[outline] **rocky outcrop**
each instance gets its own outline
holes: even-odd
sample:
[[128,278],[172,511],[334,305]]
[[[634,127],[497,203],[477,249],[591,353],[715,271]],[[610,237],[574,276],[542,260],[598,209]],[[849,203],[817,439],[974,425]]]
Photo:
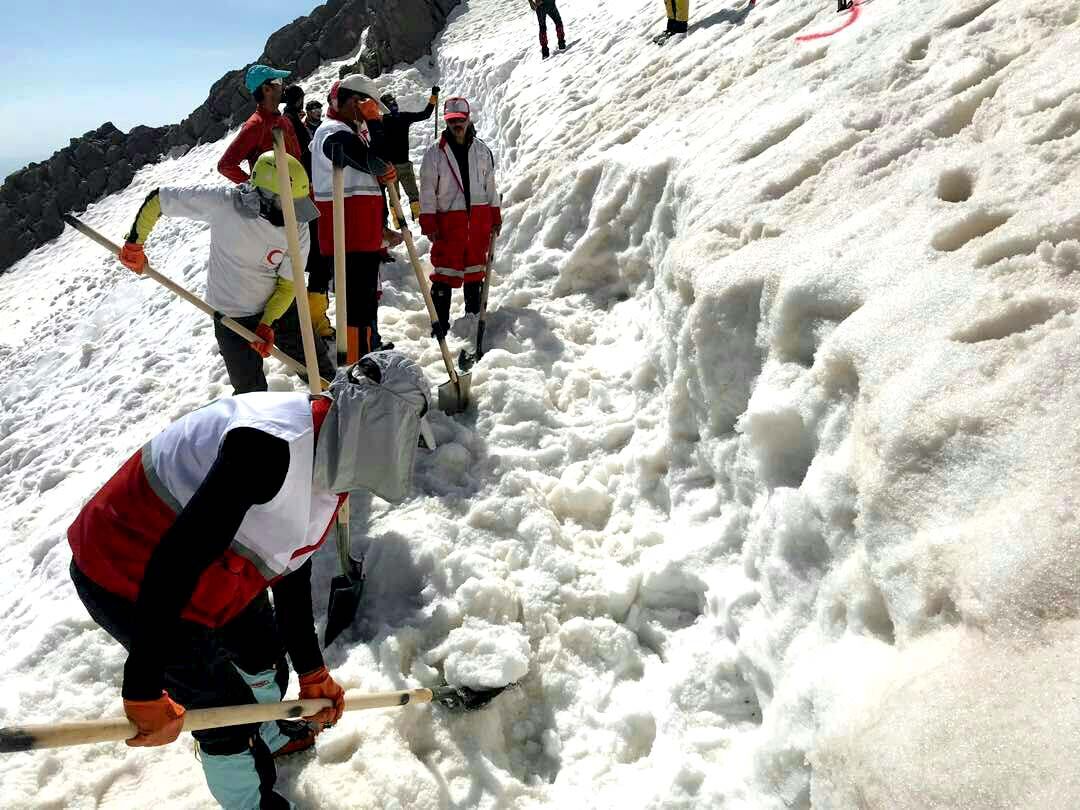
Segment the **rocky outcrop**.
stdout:
[[[130,184],[136,170],[167,155],[181,154],[195,144],[217,141],[251,114],[255,106],[242,81],[249,64],[225,75],[211,86],[207,100],[179,124],[154,128],[137,125],[125,134],[109,122],[75,139],[45,162],[33,163],[9,176],[0,189],[0,272],[63,231],[61,213],[85,208],[89,204]],[[323,61],[347,57],[356,50],[365,29],[369,32],[356,62],[342,70],[342,75],[362,71],[373,78],[399,62],[412,62],[425,54],[459,0],[331,0],[272,34],[257,61],[292,71],[294,79],[301,80],[317,70]]]

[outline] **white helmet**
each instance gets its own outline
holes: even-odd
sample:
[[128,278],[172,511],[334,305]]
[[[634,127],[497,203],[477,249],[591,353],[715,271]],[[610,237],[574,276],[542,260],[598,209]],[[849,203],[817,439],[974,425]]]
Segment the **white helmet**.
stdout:
[[373,80],[362,74],[353,74],[340,81],[338,92],[342,90],[347,90],[356,93],[361,93],[373,99],[379,106],[381,112],[385,115],[389,115],[390,111],[380,99],[381,93]]

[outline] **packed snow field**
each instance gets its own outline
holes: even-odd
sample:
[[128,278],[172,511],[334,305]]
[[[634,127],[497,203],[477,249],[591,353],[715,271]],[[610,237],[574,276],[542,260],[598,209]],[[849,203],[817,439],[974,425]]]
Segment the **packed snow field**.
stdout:
[[[656,0],[562,1],[571,50],[540,62],[533,15],[502,0],[467,0],[436,44],[432,57],[379,78],[408,108],[421,106],[430,83],[471,98],[478,129],[498,157],[505,218],[491,293],[490,352],[475,369],[475,410],[433,420],[440,448],[421,459],[413,497],[400,507],[356,497],[351,530],[370,572],[360,618],[326,658],[344,687],[375,690],[430,684],[520,681],[486,710],[462,717],[426,707],[350,713],[309,752],[280,765],[278,788],[303,808],[694,808],[876,810],[1080,807],[1080,686],[1071,674],[1080,653],[1080,536],[1074,492],[1080,483],[1077,339],[1080,266],[1080,7],[1032,0],[865,2],[855,22],[832,36],[795,41],[843,23],[828,0],[760,0],[755,9],[695,2],[689,32],[658,49],[648,39],[663,27]],[[83,503],[133,450],[179,415],[230,391],[209,320],[70,231],[0,277],[0,636],[0,725],[117,715],[124,651],[87,617],[67,578],[66,528]],[[212,807],[186,736],[171,748],[130,750],[119,744],[6,756],[0,768],[2,807]],[[225,141],[142,170],[130,188],[91,207],[85,221],[119,240],[146,192],[159,185],[225,181],[213,171]],[[446,379],[404,251],[385,279],[381,332],[423,363],[433,384]],[[202,291],[209,233],[198,223],[163,219],[147,244],[150,261],[175,280]],[[336,559],[331,547],[316,558],[315,599],[320,621]],[[322,96],[338,70],[330,64],[304,85]],[[433,136],[430,126],[415,126],[415,160]],[[300,387],[273,362],[272,388]],[[451,348],[467,344],[459,322]]]

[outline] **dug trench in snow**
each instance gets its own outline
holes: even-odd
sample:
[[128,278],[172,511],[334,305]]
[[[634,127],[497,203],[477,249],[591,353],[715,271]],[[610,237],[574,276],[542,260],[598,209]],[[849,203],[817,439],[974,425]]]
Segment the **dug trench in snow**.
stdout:
[[[479,0],[455,15],[434,53],[439,76],[423,61],[383,79],[405,104],[433,81],[471,98],[480,134],[497,152],[505,223],[491,294],[490,349],[475,370],[476,412],[434,422],[440,450],[419,465],[416,497],[393,511],[377,501],[355,506],[353,532],[372,565],[363,617],[329,663],[347,687],[377,689],[519,671],[522,682],[481,714],[445,721],[418,707],[339,723],[308,760],[285,764],[280,781],[300,805],[325,807],[712,807],[767,809],[1076,806],[1077,692],[1065,674],[1078,637],[1074,491],[1080,462],[1075,435],[1075,191],[1080,180],[1074,136],[1054,124],[1076,83],[1065,69],[1079,35],[1076,11],[1012,0],[947,10],[925,0],[898,8],[871,2],[821,57],[794,68],[791,36],[825,8],[802,2],[763,3],[740,25],[703,27],[657,51],[645,49],[652,4],[603,2],[564,16],[579,45],[556,61],[535,61],[532,17]],[[40,252],[27,268],[65,288],[72,310],[47,323],[33,292],[20,298],[19,318],[3,368],[50,371],[52,411],[44,417],[30,405],[46,394],[25,381],[12,385],[1,459],[5,515],[14,531],[2,559],[12,605],[2,620],[15,651],[5,663],[4,718],[65,703],[90,716],[112,712],[122,657],[92,630],[63,587],[62,526],[113,455],[132,448],[156,425],[222,391],[220,364],[182,313],[148,295],[147,308],[174,325],[163,347],[132,362],[120,339],[161,334],[126,318],[142,289],[85,256]],[[0,788],[21,803],[86,795],[136,806],[167,789],[193,807],[204,795],[188,756],[174,750],[96,769],[88,755],[26,756],[0,776]],[[384,331],[439,377],[418,295],[400,266],[386,276]],[[200,277],[204,235],[176,225],[168,245],[191,244],[160,263],[177,277]],[[217,152],[211,148],[136,180],[149,186],[169,171],[210,178]],[[89,212],[121,229],[138,193]],[[948,229],[980,217],[1012,215],[999,229]],[[961,89],[990,65],[1001,65],[988,88]],[[78,454],[53,439],[58,426],[82,439]],[[316,587],[335,571],[332,555],[317,560]],[[910,45],[934,32],[914,64]],[[5,305],[15,298],[9,275],[0,289]],[[703,20],[726,6],[702,2]],[[326,90],[329,69],[308,90]],[[961,31],[949,26],[977,8]],[[761,194],[782,180],[786,194]]]

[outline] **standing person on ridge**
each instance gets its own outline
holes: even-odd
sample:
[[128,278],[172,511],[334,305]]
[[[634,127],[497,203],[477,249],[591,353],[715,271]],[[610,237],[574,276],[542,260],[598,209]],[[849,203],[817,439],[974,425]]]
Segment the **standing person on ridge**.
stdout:
[[500,232],[502,223],[499,196],[495,180],[495,160],[490,148],[476,136],[467,99],[455,96],[444,103],[444,119],[448,125],[439,141],[426,151],[421,168],[421,231],[432,240],[431,257],[433,267],[431,292],[438,319],[434,329],[435,335],[443,337],[448,333],[452,290],[464,286],[465,310],[467,314],[479,314],[491,236]]
[[[396,98],[391,94],[382,95],[381,100],[391,113],[384,116],[382,122],[386,140],[386,154],[383,156],[394,164],[398,177],[396,186],[400,192],[403,187],[408,196],[413,221],[418,222],[420,213],[420,199],[413,165],[410,158],[410,144],[409,129],[412,124],[427,120],[432,114],[436,105],[440,90],[439,86],[432,86],[428,103],[423,110],[416,112],[400,112]],[[404,223],[396,223],[399,227]]]
[[349,362],[354,362],[374,348],[379,275],[383,245],[400,243],[400,235],[384,227],[385,215],[382,186],[395,182],[398,177],[393,164],[379,156],[386,153],[385,138],[380,119],[390,111],[381,105],[377,88],[372,80],[360,74],[354,74],[340,81],[331,92],[331,104],[327,116],[312,140],[314,198],[319,210],[319,245],[321,253],[332,262],[334,253],[333,194],[333,161],[338,153],[344,165],[345,220],[347,345]]
[[[258,106],[242,127],[217,164],[217,171],[233,182],[239,184],[249,181],[249,172],[260,155],[274,148],[272,129],[282,128],[286,152],[299,160],[303,157],[300,145],[290,120],[278,111],[283,92],[282,81],[290,73],[256,63],[246,72],[245,85],[252,94]],[[241,161],[248,161],[248,172],[240,167]]]
[[[658,44],[662,44],[674,34],[687,34],[688,26],[689,0],[664,0],[665,10],[668,18],[666,30],[652,40]],[[749,5],[754,5],[753,0]]]
[[556,5],[556,0],[528,0],[531,7],[535,12],[538,20],[542,58],[546,59],[550,56],[546,22],[546,18],[550,16],[555,25],[559,50],[566,49],[565,36],[562,19]]
[[[120,254],[121,263],[140,275],[147,262],[142,246],[161,216],[191,218],[210,223],[210,250],[207,268],[207,302],[215,309],[257,334],[259,342],[249,343],[215,319],[214,332],[235,394],[268,390],[262,362],[275,344],[294,359],[303,360],[303,351],[298,318],[283,318],[290,306],[295,314],[293,271],[280,203],[275,152],[266,152],[255,161],[250,182],[236,187],[207,186],[186,188],[162,187],[151,192],[139,209]],[[305,224],[320,215],[309,197],[309,181],[298,160],[287,154],[291,189],[298,221]],[[334,373],[325,345],[316,344],[320,373],[329,379]],[[310,243],[307,227],[298,228],[301,256],[307,258]]]
[[129,747],[171,744],[181,732],[186,709],[281,701],[290,680],[286,653],[299,677],[300,699],[329,699],[333,705],[308,718],[314,725],[298,721],[267,722],[193,732],[209,791],[225,810],[287,810],[293,805],[275,790],[275,757],[312,747],[316,734],[340,720],[345,692],[328,671],[315,632],[311,587],[312,556],[323,543],[344,495],[362,489],[397,502],[409,493],[419,437],[432,447],[433,437],[424,417],[432,397],[422,369],[400,353],[380,352],[339,371],[325,395],[290,392],[255,393],[223,399],[188,413],[137,450],[88,502],[67,531],[72,557],[70,572],[77,593],[93,620],[127,650],[121,691],[125,714],[137,729]]

